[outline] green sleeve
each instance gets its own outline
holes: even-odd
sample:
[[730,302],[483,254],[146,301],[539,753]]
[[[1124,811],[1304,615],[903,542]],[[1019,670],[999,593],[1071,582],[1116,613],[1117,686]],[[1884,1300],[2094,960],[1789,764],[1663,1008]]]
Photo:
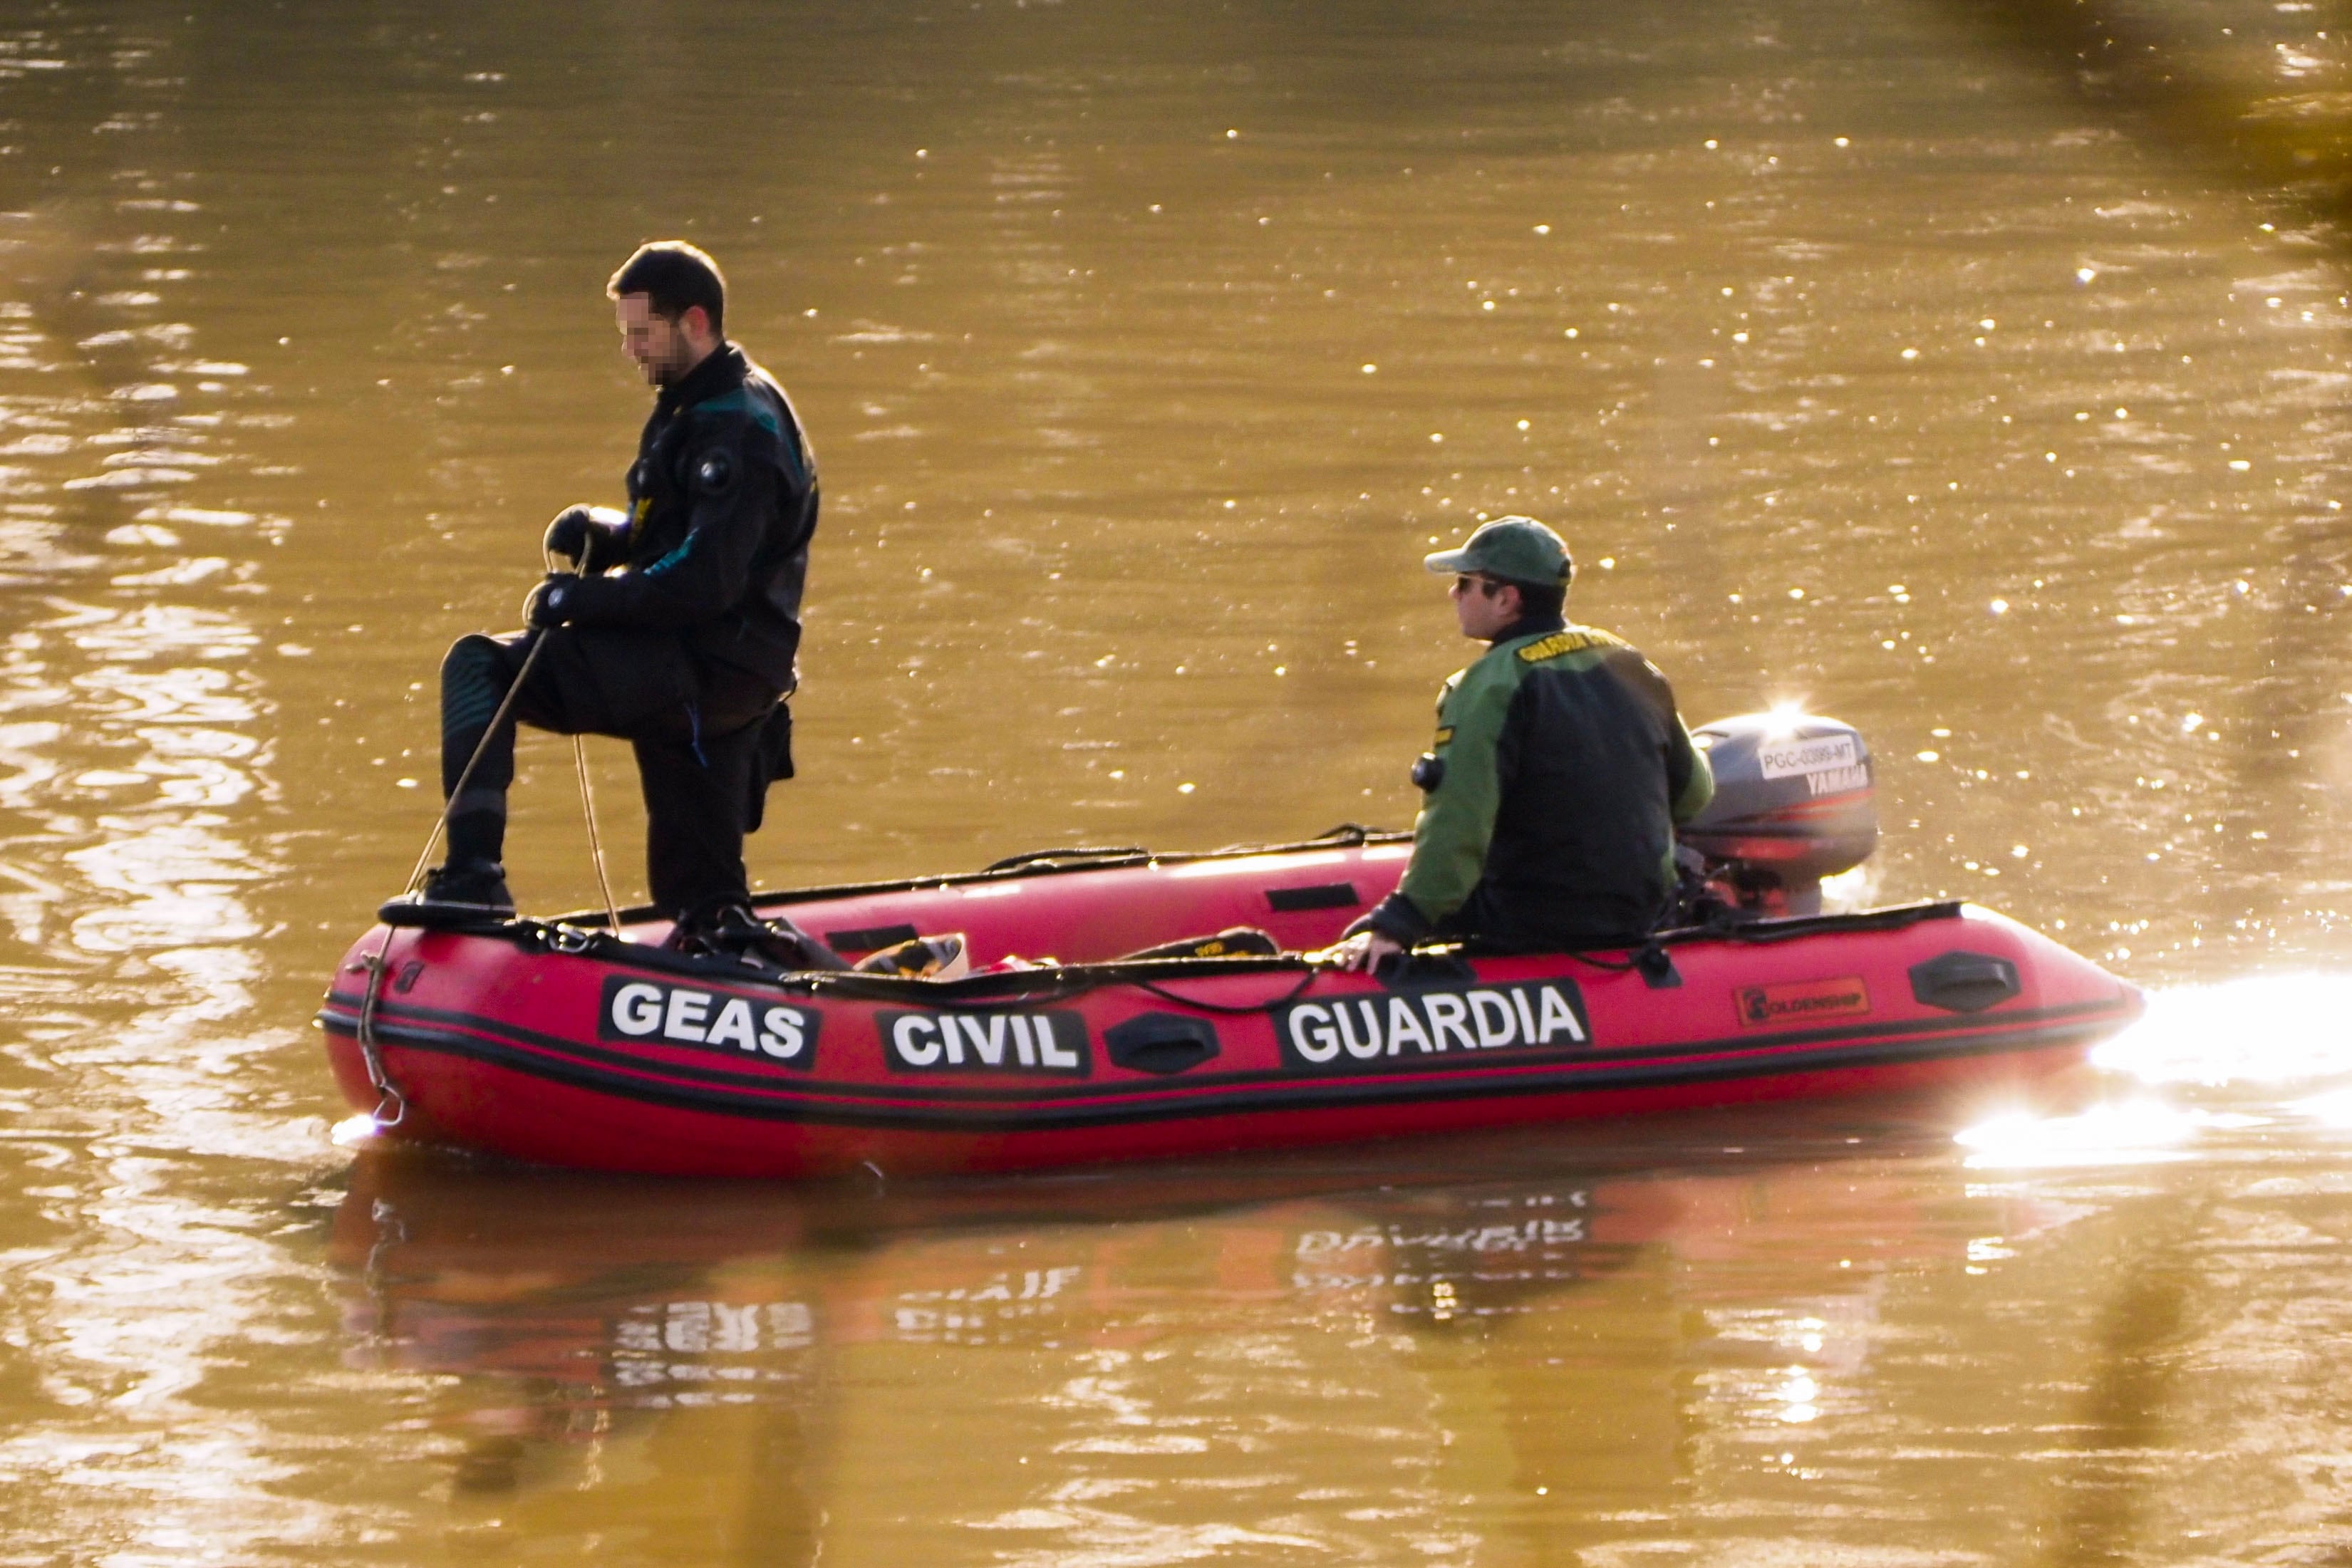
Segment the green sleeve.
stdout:
[[1678,825],[1689,821],[1705,810],[1714,797],[1715,784],[1706,754],[1695,747],[1678,714],[1675,716],[1675,731],[1669,741],[1668,774],[1672,821]]
[[1481,877],[1499,805],[1497,748],[1517,683],[1517,660],[1491,654],[1462,673],[1439,704],[1439,740],[1433,750],[1444,767],[1438,787],[1428,793],[1416,822],[1413,851],[1398,891],[1433,925],[1460,909]]

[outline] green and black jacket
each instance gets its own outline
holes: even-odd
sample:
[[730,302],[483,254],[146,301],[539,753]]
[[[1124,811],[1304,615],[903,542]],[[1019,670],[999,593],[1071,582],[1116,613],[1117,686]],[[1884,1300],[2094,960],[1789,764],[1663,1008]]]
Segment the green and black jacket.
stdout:
[[1370,927],[1405,944],[1434,936],[1469,936],[1505,949],[1536,950],[1645,933],[1662,915],[1674,883],[1674,826],[1697,814],[1713,796],[1713,776],[1680,719],[1668,682],[1639,652],[1610,633],[1547,618],[1519,622],[1441,690],[1433,754],[1415,773],[1426,792],[1410,862],[1398,890],[1366,917]]

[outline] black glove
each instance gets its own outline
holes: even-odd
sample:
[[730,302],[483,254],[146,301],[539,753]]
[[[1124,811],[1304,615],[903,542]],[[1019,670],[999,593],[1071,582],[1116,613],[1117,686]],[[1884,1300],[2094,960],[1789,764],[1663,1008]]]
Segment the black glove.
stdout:
[[1349,925],[1343,935],[1351,936],[1362,931],[1370,931],[1409,948],[1434,935],[1435,927],[1402,893],[1392,893]]
[[541,629],[562,624],[567,618],[566,601],[579,580],[571,574],[550,573],[527,596],[522,608],[523,620],[529,628]]
[[543,536],[543,548],[552,555],[580,562],[594,553],[603,542],[615,538],[626,528],[625,514],[606,507],[575,505],[565,508],[553,518]]
[[579,560],[587,548],[593,527],[590,509],[586,505],[575,505],[563,509],[551,520],[543,536],[543,549],[551,555],[573,560]]

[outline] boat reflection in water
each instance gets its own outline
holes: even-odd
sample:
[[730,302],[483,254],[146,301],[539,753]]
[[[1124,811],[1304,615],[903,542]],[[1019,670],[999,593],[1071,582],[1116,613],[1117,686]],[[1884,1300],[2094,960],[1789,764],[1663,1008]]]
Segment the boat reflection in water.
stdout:
[[[1605,1540],[1738,1450],[1768,1468],[1797,1469],[1787,1437],[1829,1411],[1859,1405],[1890,1279],[1963,1268],[1989,1235],[2014,1244],[2081,1211],[1972,1191],[1942,1128],[1781,1108],[1764,1145],[1754,1116],[1670,1117],[1582,1137],[1570,1157],[1556,1130],[1384,1145],[1372,1152],[911,1186],[655,1182],[463,1166],[395,1151],[360,1155],[330,1245],[356,1364],[449,1376],[426,1420],[452,1443],[458,1519],[543,1533],[674,1531],[661,1561],[760,1548],[774,1559],[910,1560],[1016,1543],[1046,1558],[1146,1531],[1204,1533],[1201,1549],[1328,1551],[1519,1536],[1536,1528],[1509,1500]],[[1465,1515],[1471,1468],[1486,1511]]]

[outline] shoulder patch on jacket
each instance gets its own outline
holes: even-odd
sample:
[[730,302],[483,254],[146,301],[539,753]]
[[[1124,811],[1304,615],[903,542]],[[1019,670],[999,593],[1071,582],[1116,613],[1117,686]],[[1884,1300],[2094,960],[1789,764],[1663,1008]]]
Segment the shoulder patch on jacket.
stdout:
[[1522,646],[1516,651],[1517,657],[1524,663],[1534,664],[1551,658],[1597,647],[1627,648],[1631,645],[1611,633],[1594,628],[1568,628]]
[[734,486],[738,470],[734,457],[722,447],[708,452],[699,458],[693,471],[693,487],[696,494],[714,497],[726,496]]

